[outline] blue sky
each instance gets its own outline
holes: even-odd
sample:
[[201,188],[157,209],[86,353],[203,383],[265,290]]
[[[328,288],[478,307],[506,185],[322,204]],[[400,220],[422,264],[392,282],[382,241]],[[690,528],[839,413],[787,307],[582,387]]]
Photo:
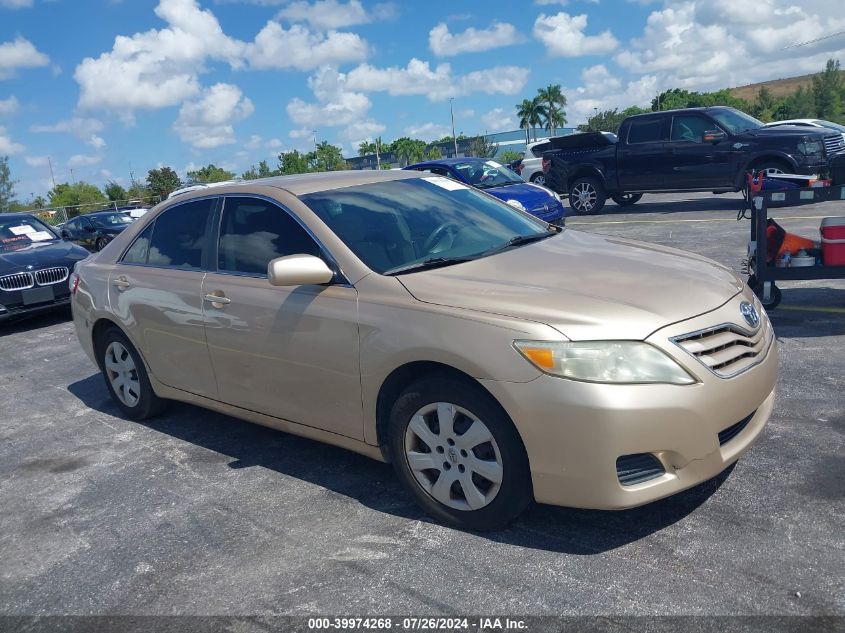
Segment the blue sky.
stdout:
[[514,105],[549,83],[561,84],[568,99],[568,125],[580,124],[593,109],[647,104],[658,91],[673,87],[705,90],[818,71],[828,57],[845,58],[845,17],[829,15],[831,3],[823,0],[721,0],[670,2],[654,0],[430,0],[426,2],[347,0],[0,0],[0,155],[9,155],[18,197],[25,200],[50,189],[49,156],[57,182],[82,179],[102,186],[109,178],[128,185],[131,171],[142,180],[149,168],[168,164],[184,175],[187,170],[211,162],[239,172],[263,158],[274,160],[279,151],[311,148],[314,135],[339,145],[351,156],[358,142],[379,135],[386,140],[405,135],[429,140],[449,133],[449,98],[453,96],[457,130],[467,134],[516,128]]

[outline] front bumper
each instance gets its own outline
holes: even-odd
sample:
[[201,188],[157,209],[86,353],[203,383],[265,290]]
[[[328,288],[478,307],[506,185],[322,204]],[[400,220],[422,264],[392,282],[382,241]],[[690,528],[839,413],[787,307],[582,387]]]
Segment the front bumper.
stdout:
[[0,291],[0,322],[33,315],[38,313],[68,305],[70,301],[69,291],[65,283],[55,284],[53,298],[48,301],[28,305],[24,303],[21,291]]
[[[695,385],[611,385],[580,382],[544,375],[528,383],[510,383],[485,380],[480,381],[506,409],[522,437],[528,455],[536,501],[555,505],[600,509],[622,509],[641,505],[675,494],[716,476],[748,450],[770,417],[774,402],[778,363],[777,342],[773,340],[758,364],[730,379],[720,378],[671,342],[668,338],[720,322],[728,311],[732,317],[736,307],[733,300],[723,308],[705,316],[668,327],[652,335],[648,340],[669,353],[700,380]],[[644,453],[656,457],[665,472],[656,478],[632,485],[622,485],[617,472],[617,458]],[[737,435],[722,444],[718,435],[754,413]]]

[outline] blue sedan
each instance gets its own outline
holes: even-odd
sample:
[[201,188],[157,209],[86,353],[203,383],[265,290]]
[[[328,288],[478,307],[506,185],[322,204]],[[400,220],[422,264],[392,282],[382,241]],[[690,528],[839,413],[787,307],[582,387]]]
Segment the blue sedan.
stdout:
[[403,168],[409,170],[424,171],[454,179],[458,181],[483,190],[516,208],[527,212],[549,223],[561,223],[564,215],[564,207],[558,196],[548,189],[537,185],[525,183],[520,176],[506,167],[494,161],[481,158],[466,157],[445,159],[422,162]]

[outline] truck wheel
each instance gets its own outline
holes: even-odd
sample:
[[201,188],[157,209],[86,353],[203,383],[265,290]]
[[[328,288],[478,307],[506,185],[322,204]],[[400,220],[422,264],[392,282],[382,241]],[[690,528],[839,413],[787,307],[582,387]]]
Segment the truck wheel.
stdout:
[[587,177],[577,179],[571,186],[569,193],[569,199],[570,205],[577,215],[587,215],[597,213],[603,208],[606,200],[606,195],[603,186],[596,178]]
[[753,167],[754,171],[763,171],[767,174],[777,174],[788,173],[789,168],[786,164],[776,161],[765,161]]
[[533,174],[529,182],[539,185],[544,186],[545,184],[545,175],[541,172]]
[[621,206],[628,206],[633,205],[641,199],[643,194],[636,194],[625,193],[612,196],[612,200],[617,204]]

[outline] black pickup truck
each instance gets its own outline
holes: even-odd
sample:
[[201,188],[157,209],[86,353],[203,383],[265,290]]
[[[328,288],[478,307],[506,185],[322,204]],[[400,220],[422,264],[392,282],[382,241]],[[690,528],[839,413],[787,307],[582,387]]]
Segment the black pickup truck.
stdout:
[[553,139],[543,155],[545,185],[560,194],[568,194],[571,208],[580,215],[600,212],[609,196],[620,205],[634,204],[646,193],[682,191],[711,191],[715,193],[738,191],[743,187],[746,172],[751,169],[800,174],[815,174],[826,170],[831,156],[845,150],[843,136],[838,133],[793,126],[766,127],[755,118],[729,107],[709,107],[656,112],[628,117],[621,124],[618,135],[603,133],[584,133]]

